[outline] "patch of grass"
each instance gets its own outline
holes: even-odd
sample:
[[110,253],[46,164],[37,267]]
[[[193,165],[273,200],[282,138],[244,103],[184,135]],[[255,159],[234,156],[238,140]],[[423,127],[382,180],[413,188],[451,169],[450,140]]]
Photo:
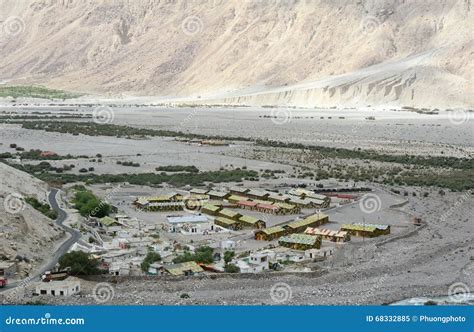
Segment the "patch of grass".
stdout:
[[32,197],[28,197],[24,200],[29,204],[35,209],[42,213],[44,215],[53,220],[57,219],[58,215],[56,211],[51,208],[49,204],[39,202],[36,198]]
[[308,150],[319,153],[322,158],[358,159],[385,162],[423,166],[439,167],[461,169],[474,169],[474,159],[470,158],[443,157],[437,156],[430,156],[398,155],[394,155],[382,154],[372,150],[368,150],[356,149],[352,150],[343,148],[333,148],[320,146],[306,145],[298,143],[290,143],[268,140],[257,139],[256,144],[261,146],[279,148],[286,148],[304,150]]
[[9,97],[13,98],[24,97],[36,98],[49,99],[68,99],[80,97],[82,94],[67,92],[67,91],[52,89],[40,86],[0,86],[0,97]]
[[92,216],[100,218],[108,215],[111,210],[111,206],[103,201],[99,200],[91,191],[87,190],[78,190],[75,194],[73,201],[75,207],[83,217]]
[[160,166],[156,168],[156,171],[173,172],[183,172],[198,173],[199,171],[199,169],[195,166],[188,166],[176,165],[173,165],[169,166]]
[[77,135],[81,134],[91,136],[113,136],[119,138],[130,138],[163,137],[179,137],[193,139],[207,139],[228,140],[251,141],[251,139],[247,137],[238,137],[216,136],[203,135],[187,133],[177,131],[146,129],[120,125],[108,124],[100,124],[93,122],[81,122],[59,121],[8,121],[12,124],[21,124],[23,129],[42,130],[49,132],[69,133],[67,134]]
[[84,182],[88,184],[107,183],[127,183],[139,185],[157,186],[164,183],[176,186],[190,185],[195,186],[203,185],[207,182],[211,183],[234,182],[240,182],[244,179],[254,180],[258,179],[258,172],[251,170],[241,170],[243,169],[213,171],[193,173],[184,173],[170,174],[162,173],[158,174],[154,173],[144,173],[132,174],[128,173],[116,174],[78,174],[50,173],[56,169],[47,162],[43,161],[37,165],[9,163],[4,161],[5,163],[22,171],[29,173],[42,180],[49,183],[53,183],[62,184],[78,182]]

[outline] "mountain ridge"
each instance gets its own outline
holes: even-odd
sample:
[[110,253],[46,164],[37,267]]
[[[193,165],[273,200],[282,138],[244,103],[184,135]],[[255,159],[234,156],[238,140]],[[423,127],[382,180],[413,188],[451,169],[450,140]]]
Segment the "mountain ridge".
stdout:
[[256,105],[337,106],[391,105],[425,107],[473,107],[472,62],[474,51],[471,0],[387,1],[360,0],[355,2],[316,0],[235,1],[129,1],[125,0],[94,2],[69,0],[56,1],[52,0],[21,1],[3,0],[0,4],[0,20],[4,31],[0,36],[0,79],[19,84],[41,84],[54,88],[111,96],[123,94],[172,98],[189,97],[199,102]]

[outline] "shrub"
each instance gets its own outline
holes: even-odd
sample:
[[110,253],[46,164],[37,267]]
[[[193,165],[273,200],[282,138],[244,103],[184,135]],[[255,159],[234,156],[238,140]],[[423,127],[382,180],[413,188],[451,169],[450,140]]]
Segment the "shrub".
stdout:
[[98,264],[99,266],[99,261],[89,256],[88,254],[81,251],[73,251],[63,255],[59,260],[59,265],[60,269],[70,268],[70,273],[73,275],[94,275],[99,273]]

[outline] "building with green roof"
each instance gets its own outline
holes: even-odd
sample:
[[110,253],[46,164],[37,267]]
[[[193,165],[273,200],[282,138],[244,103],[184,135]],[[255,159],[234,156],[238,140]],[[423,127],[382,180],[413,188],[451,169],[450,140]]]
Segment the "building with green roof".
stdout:
[[227,200],[232,203],[236,203],[242,201],[247,201],[250,199],[244,196],[236,195],[235,194],[228,197]]
[[228,218],[222,217],[216,217],[213,223],[224,228],[230,229],[233,230],[238,230],[242,229],[242,226],[240,222]]
[[229,209],[225,208],[224,208],[218,212],[218,215],[222,217],[238,221],[239,219],[242,215],[239,213]]
[[390,234],[390,225],[370,224],[355,223],[353,224],[343,224],[340,229],[343,231],[346,231],[351,235],[363,237],[376,237],[382,235],[386,235]]
[[262,229],[266,227],[266,223],[262,220],[252,216],[244,215],[239,218],[239,222],[241,223],[243,227],[250,227],[258,229]]
[[279,244],[282,246],[297,250],[320,249],[321,245],[321,240],[322,242],[321,236],[310,235],[306,234],[292,234],[288,236],[284,236],[279,239]]
[[201,212],[209,215],[213,215],[213,216],[218,214],[218,213],[222,208],[222,207],[210,204],[206,204],[202,206]]
[[317,227],[328,222],[328,216],[320,213],[321,214],[314,214],[307,217],[301,220],[293,221],[288,224],[288,228],[290,229],[290,233],[301,233],[305,231],[307,227]]
[[114,219],[108,216],[106,216],[104,217],[99,219],[100,222],[102,226],[107,227],[117,226],[121,224],[120,223]]
[[204,271],[196,262],[192,261],[188,262],[186,262],[175,264],[167,265],[163,266],[163,269],[170,274],[176,276],[190,276],[196,274],[198,274],[204,272]]
[[255,232],[255,239],[257,240],[261,240],[270,241],[285,235],[287,234],[287,230],[284,227],[280,226],[275,226],[273,227],[267,228],[259,230]]

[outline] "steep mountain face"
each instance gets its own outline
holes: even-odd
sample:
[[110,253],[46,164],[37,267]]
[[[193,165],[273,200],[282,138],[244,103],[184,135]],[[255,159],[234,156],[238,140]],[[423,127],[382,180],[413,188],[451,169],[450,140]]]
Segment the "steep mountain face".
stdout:
[[471,0],[394,0],[390,1],[372,0],[345,1],[339,0],[175,0],[164,1],[144,0],[137,1],[117,0],[94,1],[78,0],[44,0],[30,1],[0,0],[0,79],[15,83],[38,83],[57,88],[95,93],[117,95],[121,94],[178,97],[191,96],[204,100],[234,104],[277,104],[306,106],[361,105],[386,105],[441,107],[472,107],[473,87],[472,83],[474,43],[473,10]]

